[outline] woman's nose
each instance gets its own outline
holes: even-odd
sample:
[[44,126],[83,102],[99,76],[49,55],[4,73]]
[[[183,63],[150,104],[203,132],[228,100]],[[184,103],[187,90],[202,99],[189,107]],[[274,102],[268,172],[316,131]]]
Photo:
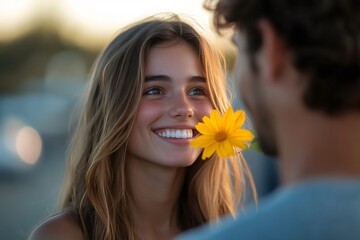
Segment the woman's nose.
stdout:
[[172,103],[169,102],[171,105],[169,112],[169,115],[172,117],[183,118],[189,118],[194,116],[194,112],[193,107],[186,94],[178,94],[172,99]]

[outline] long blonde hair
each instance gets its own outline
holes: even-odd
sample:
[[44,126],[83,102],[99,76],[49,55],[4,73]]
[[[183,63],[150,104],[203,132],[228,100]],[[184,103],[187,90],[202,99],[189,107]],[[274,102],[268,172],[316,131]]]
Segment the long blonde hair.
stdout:
[[[62,192],[61,208],[64,212],[68,208],[77,217],[86,239],[138,239],[132,217],[133,202],[131,198],[125,170],[128,139],[133,125],[136,112],[142,95],[145,59],[150,48],[157,43],[171,40],[182,39],[192,46],[197,53],[202,64],[209,88],[210,96],[213,106],[221,112],[225,112],[230,105],[226,90],[225,72],[221,56],[204,36],[200,35],[197,30],[178,16],[172,14],[165,17],[152,17],[130,26],[116,37],[105,49],[97,60],[92,72],[88,89],[84,98],[84,104],[76,130],[69,149],[68,169]],[[246,164],[241,154],[227,161],[220,161],[216,155],[205,161],[197,159],[193,165],[188,167],[181,195],[179,201],[179,227],[184,230],[200,225],[207,222],[217,220],[222,216],[229,214],[234,215],[244,194],[246,172],[252,185],[252,179]]]

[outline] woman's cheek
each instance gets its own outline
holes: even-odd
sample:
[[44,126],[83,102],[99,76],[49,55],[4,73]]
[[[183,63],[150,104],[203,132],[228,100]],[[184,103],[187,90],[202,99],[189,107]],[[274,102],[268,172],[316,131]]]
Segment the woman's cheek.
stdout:
[[159,114],[163,113],[164,109],[164,108],[162,105],[162,104],[154,102],[141,102],[138,107],[137,114],[137,118],[146,119],[158,118]]

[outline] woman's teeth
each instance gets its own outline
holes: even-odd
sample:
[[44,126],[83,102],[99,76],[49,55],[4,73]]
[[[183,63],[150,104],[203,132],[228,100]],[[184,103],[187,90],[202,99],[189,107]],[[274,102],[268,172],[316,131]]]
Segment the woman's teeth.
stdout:
[[167,138],[192,138],[193,136],[193,130],[191,129],[165,129],[158,132],[157,133],[159,136]]

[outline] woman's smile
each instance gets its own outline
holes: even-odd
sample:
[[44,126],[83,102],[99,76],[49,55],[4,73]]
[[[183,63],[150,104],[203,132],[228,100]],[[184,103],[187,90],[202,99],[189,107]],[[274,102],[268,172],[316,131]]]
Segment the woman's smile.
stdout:
[[163,140],[170,143],[180,145],[186,145],[190,146],[189,144],[190,140],[191,140],[197,136],[198,134],[197,130],[194,128],[180,128],[168,127],[170,128],[165,128],[157,129],[153,130],[154,133]]

